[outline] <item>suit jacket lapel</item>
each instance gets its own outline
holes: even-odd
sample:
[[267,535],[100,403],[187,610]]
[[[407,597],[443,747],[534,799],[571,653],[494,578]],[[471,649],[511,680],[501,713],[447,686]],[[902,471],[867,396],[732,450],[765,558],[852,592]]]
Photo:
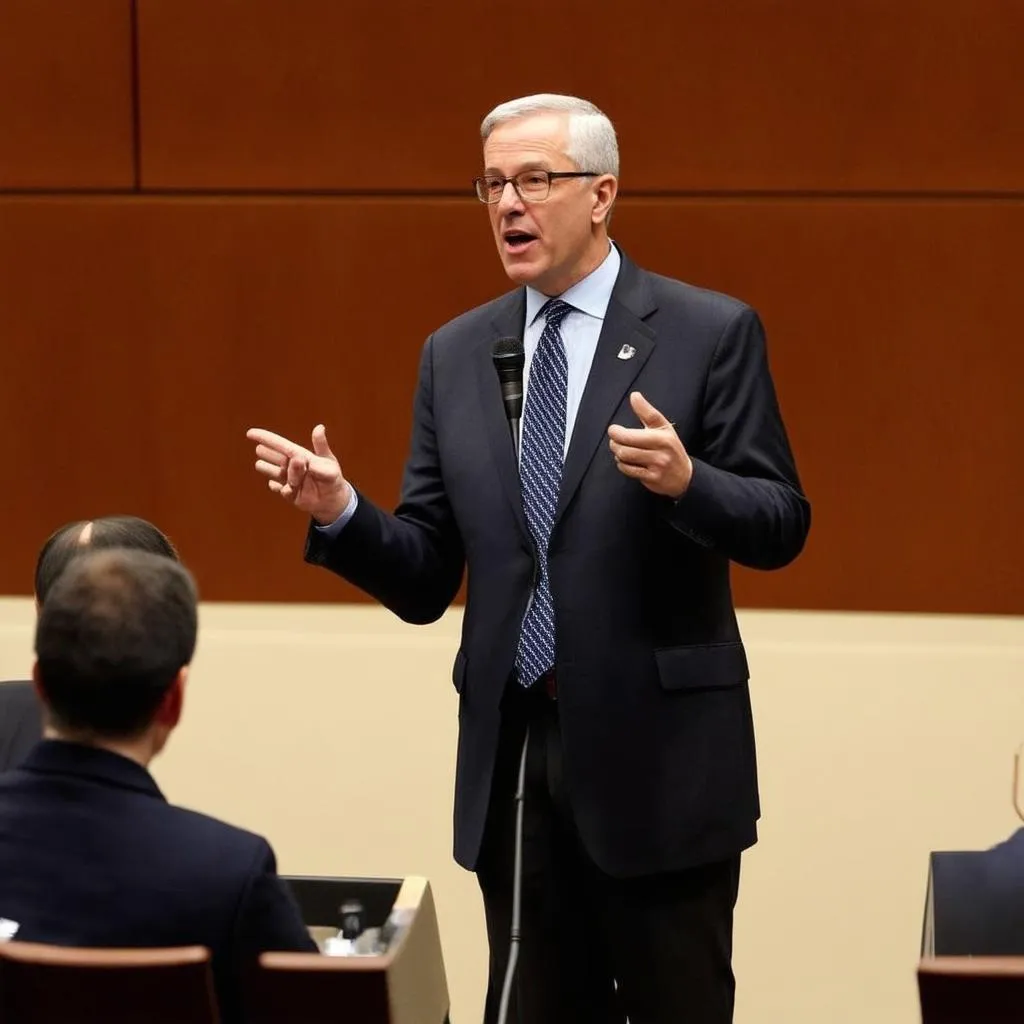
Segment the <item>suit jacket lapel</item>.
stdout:
[[[623,253],[622,264],[600,334],[597,348],[578,411],[563,470],[555,519],[556,524],[566,510],[598,448],[606,443],[606,431],[618,407],[653,350],[655,343],[655,333],[643,320],[657,307],[645,276]],[[625,344],[636,351],[627,358],[618,358]]]
[[496,469],[518,525],[525,538],[532,543],[524,512],[518,462],[518,454],[515,450],[506,416],[499,383],[492,359],[492,342],[500,337],[523,337],[525,310],[525,290],[521,288],[509,295],[492,317],[495,334],[486,344],[480,345],[477,351],[478,390],[486,432],[491,446]]

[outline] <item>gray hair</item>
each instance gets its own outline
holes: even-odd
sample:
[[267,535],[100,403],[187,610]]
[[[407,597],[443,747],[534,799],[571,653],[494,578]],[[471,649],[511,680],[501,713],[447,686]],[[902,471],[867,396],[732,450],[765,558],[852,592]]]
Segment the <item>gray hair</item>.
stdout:
[[567,113],[569,118],[567,155],[579,169],[601,174],[619,175],[619,154],[615,130],[609,118],[593,103],[577,97],[557,94],[537,94],[508,101],[496,106],[484,119],[481,125],[481,138],[485,142],[496,127],[507,122],[535,114],[546,113]]

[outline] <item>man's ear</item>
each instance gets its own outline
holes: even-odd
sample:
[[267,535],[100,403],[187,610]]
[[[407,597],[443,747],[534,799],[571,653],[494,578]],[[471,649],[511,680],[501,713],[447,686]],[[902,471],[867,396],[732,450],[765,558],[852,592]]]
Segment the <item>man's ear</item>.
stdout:
[[617,196],[618,182],[615,176],[609,174],[599,177],[594,184],[594,205],[592,211],[592,221],[596,224],[605,222]]
[[189,666],[183,666],[166,692],[154,718],[155,722],[169,729],[175,728],[179,723],[182,713],[184,698],[184,691],[188,676]]
[[46,696],[40,672],[38,659],[33,663],[32,674],[33,688],[39,700],[45,704],[46,702]]

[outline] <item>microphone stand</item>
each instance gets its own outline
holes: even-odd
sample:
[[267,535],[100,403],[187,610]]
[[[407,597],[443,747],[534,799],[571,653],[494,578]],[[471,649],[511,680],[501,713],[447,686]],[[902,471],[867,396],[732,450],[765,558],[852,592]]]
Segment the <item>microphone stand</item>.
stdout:
[[513,892],[509,955],[497,1019],[497,1024],[506,1024],[511,992],[516,970],[521,935],[520,928],[522,873],[523,818],[526,756],[529,739],[529,727],[527,730],[521,753],[516,794],[516,817]]
[[[516,814],[513,889],[509,953],[496,1024],[506,1024],[517,964],[521,937],[521,911],[523,820],[526,762],[530,728],[527,727],[520,758],[516,795]],[[514,459],[519,460],[523,398],[524,348],[522,338],[500,338],[493,345],[492,356],[501,387],[502,397],[512,438]]]

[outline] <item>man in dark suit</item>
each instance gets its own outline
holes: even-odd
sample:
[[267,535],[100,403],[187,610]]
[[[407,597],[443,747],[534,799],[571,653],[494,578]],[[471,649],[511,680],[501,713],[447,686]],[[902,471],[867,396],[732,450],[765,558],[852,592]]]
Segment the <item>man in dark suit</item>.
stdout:
[[[778,408],[760,320],[737,300],[645,272],[609,241],[606,223],[617,193],[618,154],[614,128],[592,103],[546,94],[502,104],[483,123],[485,173],[476,181],[506,273],[520,288],[448,323],[427,340],[422,357],[411,447],[398,509],[388,515],[348,483],[319,425],[308,449],[264,429],[253,429],[258,470],[274,491],[313,517],[305,556],[358,585],[410,623],[434,621],[450,605],[468,566],[468,595],[452,679],[460,695],[454,856],[478,875],[484,899],[491,955],[486,1021],[499,1020],[510,950],[517,776],[524,775],[521,949],[511,1019],[527,1024],[630,1022],[634,1024],[722,1024],[733,1017],[732,924],[741,852],[755,842],[759,810],[747,664],[730,594],[729,563],[772,569],[786,565],[801,551],[811,521]],[[497,340],[510,337],[525,342],[526,394],[518,463],[491,354]]]
[[[51,534],[41,548],[36,562],[34,589],[37,608],[43,601],[55,581],[75,556],[90,550],[99,550],[117,547],[148,551],[177,559],[177,554],[169,539],[154,525],[135,516],[113,515],[92,520],[67,523]],[[41,707],[30,681],[0,682],[0,773],[19,764],[42,735],[42,720]]]
[[45,706],[46,736],[20,766],[0,777],[0,913],[16,940],[88,947],[160,947],[198,944],[211,949],[215,982],[225,1022],[241,1020],[239,974],[264,950],[316,951],[285,884],[277,876],[273,851],[264,839],[211,818],[168,804],[147,769],[179,722],[188,670],[196,642],[197,600],[193,582],[183,567],[168,558],[140,551],[110,550],[77,556],[56,581],[41,607],[37,628],[34,679]]

